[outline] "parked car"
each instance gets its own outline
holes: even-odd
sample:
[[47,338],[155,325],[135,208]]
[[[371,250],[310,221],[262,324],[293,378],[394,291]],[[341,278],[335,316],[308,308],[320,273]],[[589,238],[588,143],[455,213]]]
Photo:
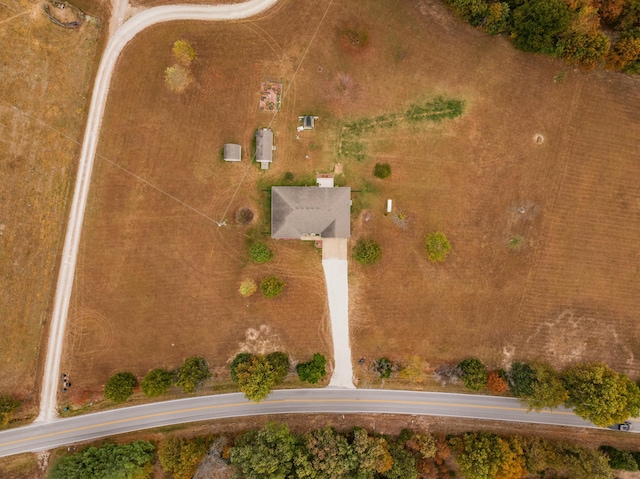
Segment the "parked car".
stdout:
[[632,430],[632,426],[631,422],[627,421],[623,422],[625,423],[619,423],[608,426],[608,430],[609,429],[628,432]]

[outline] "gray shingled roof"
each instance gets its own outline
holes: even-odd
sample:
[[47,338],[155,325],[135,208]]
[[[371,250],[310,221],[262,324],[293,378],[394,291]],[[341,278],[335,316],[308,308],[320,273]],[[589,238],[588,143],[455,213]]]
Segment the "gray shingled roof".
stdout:
[[256,162],[272,162],[273,146],[273,134],[272,130],[268,129],[261,129],[256,132]]
[[332,188],[304,187],[273,187],[271,201],[272,237],[279,239],[299,239],[304,235],[318,235],[324,238],[350,238],[350,188],[346,187]]
[[224,161],[241,161],[241,146],[237,144],[224,144]]

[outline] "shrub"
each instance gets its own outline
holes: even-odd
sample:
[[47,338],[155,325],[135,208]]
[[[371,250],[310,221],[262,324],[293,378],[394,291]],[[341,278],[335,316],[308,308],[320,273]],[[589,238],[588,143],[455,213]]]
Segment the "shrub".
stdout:
[[236,222],[241,225],[246,225],[250,224],[253,220],[254,216],[254,212],[248,207],[244,207],[239,209],[236,214]]
[[110,377],[105,385],[104,396],[108,399],[114,402],[119,403],[126,401],[133,393],[133,389],[137,386],[138,382],[136,378],[132,373],[126,372],[121,372]]
[[180,387],[185,392],[192,393],[199,384],[211,376],[206,361],[203,357],[195,356],[186,358],[177,375],[176,386]]
[[207,436],[190,438],[171,436],[160,442],[158,449],[158,458],[164,472],[171,474],[172,479],[192,479],[196,473],[198,468],[205,457],[213,441],[213,436]]
[[392,362],[388,359],[383,357],[375,361],[374,366],[374,370],[379,374],[381,378],[389,378],[391,374],[392,370]]
[[494,370],[489,372],[487,376],[487,380],[486,385],[487,389],[494,394],[502,394],[507,391],[508,385],[506,381],[502,376],[499,371]]
[[380,245],[375,240],[369,239],[359,239],[356,244],[353,251],[353,256],[355,260],[364,265],[372,265],[376,263],[381,259],[382,253]]
[[607,457],[611,468],[617,470],[638,471],[638,465],[634,457],[630,452],[619,450],[611,446],[601,446],[600,449]]
[[273,259],[273,253],[268,247],[265,243],[259,242],[255,242],[250,245],[249,250],[249,255],[252,262],[259,263],[267,263]]
[[265,298],[271,299],[276,297],[282,294],[283,289],[286,283],[277,277],[275,276],[270,276],[262,279],[260,286],[261,292]]
[[252,279],[244,279],[241,283],[239,290],[239,292],[244,298],[252,296],[257,290],[257,286],[256,282]]
[[275,375],[275,384],[282,384],[289,372],[290,364],[288,355],[282,352],[277,351],[271,353],[266,356],[267,361],[272,367],[274,371]]
[[241,392],[243,392],[246,398],[256,402],[259,402],[267,397],[276,383],[276,375],[274,369],[265,356],[259,355],[252,355],[249,360],[238,365],[236,369],[237,383]]
[[512,369],[509,378],[511,392],[517,397],[532,396],[534,392],[533,388],[533,384],[535,380],[535,372],[528,363],[514,362],[512,365]]
[[143,392],[146,397],[155,397],[163,395],[171,385],[173,381],[173,374],[163,369],[154,369],[147,374],[142,381],[141,386]]
[[249,362],[252,356],[251,354],[244,352],[237,354],[233,360],[230,365],[230,370],[231,378],[234,383],[238,383],[237,369],[240,364],[247,363]]
[[168,88],[172,91],[179,93],[185,90],[192,80],[191,72],[186,68],[180,65],[176,64],[165,69],[165,82]]
[[482,390],[487,385],[487,372],[485,367],[479,359],[475,358],[467,358],[459,363],[458,366],[461,372],[461,378],[464,384],[468,389],[475,390]]
[[434,232],[429,234],[425,238],[425,243],[428,259],[432,262],[443,262],[449,254],[451,250],[451,245],[444,233],[440,232]]
[[298,364],[296,369],[299,376],[300,380],[315,384],[326,375],[326,358],[322,355],[316,352],[313,356],[312,360],[306,363],[302,363]]
[[0,426],[6,426],[10,421],[16,409],[21,405],[21,401],[18,400],[10,396],[6,396],[2,395],[0,398]]
[[383,179],[389,177],[391,174],[391,166],[387,163],[376,163],[375,167],[374,168],[374,175],[378,178]]

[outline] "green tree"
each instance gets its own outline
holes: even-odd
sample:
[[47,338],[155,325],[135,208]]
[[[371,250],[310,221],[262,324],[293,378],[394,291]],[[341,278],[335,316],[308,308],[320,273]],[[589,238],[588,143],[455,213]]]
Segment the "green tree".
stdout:
[[276,351],[268,354],[266,358],[269,363],[272,367],[274,371],[275,377],[275,385],[282,384],[289,373],[290,365],[289,359],[288,355],[282,352]]
[[376,163],[376,164],[374,168],[374,176],[381,179],[385,179],[391,175],[391,166],[387,163]]
[[560,52],[557,47],[557,41],[559,36],[568,29],[571,19],[571,13],[566,3],[562,0],[529,0],[514,10],[513,23],[514,46],[525,51],[542,53],[550,55],[556,55]]
[[253,401],[258,402],[264,399],[268,396],[276,382],[276,375],[273,367],[264,355],[252,355],[249,361],[241,363],[236,367],[236,373],[240,390],[244,393],[247,398]]
[[21,401],[18,400],[10,396],[4,395],[0,395],[0,426],[6,426],[11,420],[16,409],[21,405]]
[[533,372],[533,379],[531,383],[531,394],[520,396],[521,402],[531,410],[553,409],[561,405],[566,401],[568,394],[562,381],[559,375],[550,365],[540,362],[535,362],[530,365]]
[[571,31],[562,38],[559,44],[564,59],[569,63],[579,65],[586,68],[594,68],[604,60],[608,53],[610,46],[608,36],[599,31],[591,31],[587,32],[577,31]]
[[159,368],[151,371],[144,377],[141,383],[141,389],[146,397],[155,397],[163,395],[171,385],[173,381],[173,374],[170,372]]
[[49,471],[48,479],[141,479],[150,476],[153,468],[152,463],[154,457],[155,447],[152,443],[145,441],[137,441],[129,444],[109,444],[99,447],[90,447],[80,452],[63,457],[57,460]]
[[535,379],[535,373],[529,364],[520,362],[514,362],[509,376],[509,384],[511,392],[517,397],[533,396],[533,383]]
[[265,298],[271,299],[276,297],[282,294],[283,289],[286,284],[284,281],[275,276],[270,276],[265,278],[261,281],[260,288],[262,293]]
[[391,468],[389,470],[382,474],[382,477],[389,479],[416,479],[418,476],[416,465],[416,460],[413,454],[402,446],[396,443],[389,443],[389,451],[393,461]]
[[353,431],[352,448],[355,455],[357,465],[351,476],[354,479],[368,479],[375,476],[375,473],[382,474],[388,471],[392,466],[393,460],[389,451],[387,441],[381,437],[373,437],[369,436],[366,430],[362,428],[356,427]]
[[452,5],[459,16],[470,23],[471,25],[476,26],[480,25],[486,17],[488,13],[489,7],[485,0],[451,0]]
[[601,446],[600,449],[607,457],[611,468],[615,470],[638,471],[638,465],[633,455],[628,451],[619,450],[611,446]]
[[522,477],[525,471],[525,464],[522,449],[516,441],[511,442],[490,433],[482,432],[480,433],[466,433],[461,440],[462,450],[456,459],[463,476],[468,479],[514,479]]
[[315,472],[315,478],[322,479],[349,477],[351,471],[357,469],[357,456],[345,437],[336,432],[334,428],[328,426],[324,428],[307,433],[303,435],[303,440],[309,460]]
[[579,365],[567,370],[562,378],[569,395],[565,403],[567,407],[573,408],[576,414],[598,426],[608,426],[612,424],[622,422],[633,416],[637,416],[640,411],[640,391],[637,385],[626,375],[613,371],[605,363],[592,363]]
[[115,374],[109,378],[105,385],[104,396],[108,399],[114,402],[119,403],[126,401],[133,393],[133,389],[139,384],[136,378],[132,373],[126,372],[123,372]]
[[458,363],[458,368],[461,372],[461,378],[464,384],[468,389],[475,390],[481,390],[485,388],[487,381],[487,370],[481,361],[476,358],[468,358]]
[[273,253],[265,243],[261,242],[253,242],[249,248],[249,255],[251,260],[255,263],[267,263],[271,261],[274,255]]
[[186,358],[183,364],[178,371],[177,376],[176,385],[185,392],[192,393],[198,385],[211,376],[206,360],[202,357],[198,356],[192,356],[187,358]]
[[382,253],[380,245],[374,239],[368,239],[362,238],[357,241],[353,251],[353,258],[360,263],[364,265],[372,265],[376,263],[381,259]]
[[568,477],[572,479],[613,479],[613,475],[608,460],[607,456],[597,449],[585,448],[573,444],[561,443],[555,444],[555,453],[554,457],[556,462],[552,464],[552,469],[560,473],[564,473],[564,477]]
[[487,34],[495,35],[505,33],[508,29],[511,10],[509,4],[506,2],[496,2],[490,4],[488,10],[486,19],[482,28]]
[[441,232],[435,232],[428,234],[425,238],[425,245],[428,259],[432,262],[443,262],[451,251],[451,245],[445,234]]
[[158,458],[163,470],[172,475],[173,479],[191,479],[195,474],[199,466],[206,456],[213,441],[213,436],[205,436],[190,438],[175,436],[171,436],[160,442],[158,449]]
[[240,352],[242,353],[237,354],[233,360],[230,365],[230,372],[232,381],[237,384],[238,382],[237,372],[237,368],[240,364],[249,362],[252,356],[251,354],[244,352]]
[[296,453],[296,439],[285,424],[269,423],[259,431],[251,431],[239,436],[235,446],[230,449],[230,461],[239,467],[244,479],[286,479],[293,476],[294,466],[294,457]]
[[312,360],[306,363],[301,363],[297,365],[296,369],[299,376],[300,380],[315,384],[326,375],[326,358],[319,353],[314,353]]

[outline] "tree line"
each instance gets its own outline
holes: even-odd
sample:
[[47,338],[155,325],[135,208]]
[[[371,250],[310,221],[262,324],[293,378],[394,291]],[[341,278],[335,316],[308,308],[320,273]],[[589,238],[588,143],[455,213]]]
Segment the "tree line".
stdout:
[[467,22],[489,34],[504,34],[509,36],[515,46],[523,51],[534,52],[564,59],[568,63],[591,69],[601,65],[608,69],[633,74],[640,74],[640,0],[446,0],[456,13]]

